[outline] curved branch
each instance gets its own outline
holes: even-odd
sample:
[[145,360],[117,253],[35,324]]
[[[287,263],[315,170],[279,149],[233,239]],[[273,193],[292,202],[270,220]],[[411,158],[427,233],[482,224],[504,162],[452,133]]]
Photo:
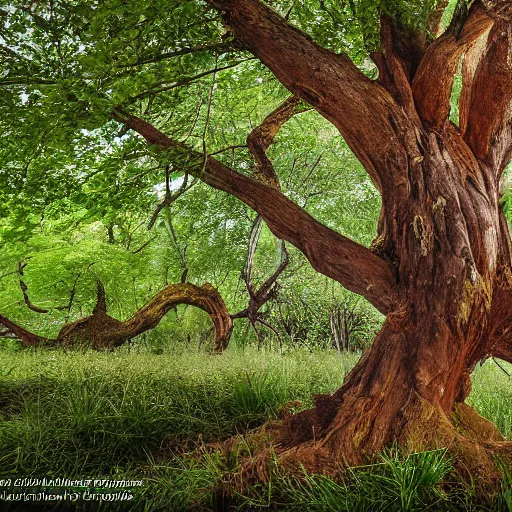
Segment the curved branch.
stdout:
[[255,328],[254,323],[261,320],[261,315],[260,311],[261,307],[272,299],[276,297],[278,285],[277,280],[289,264],[289,256],[284,242],[280,239],[280,251],[281,261],[274,273],[267,278],[256,290],[252,280],[252,268],[257,247],[261,231],[262,218],[258,215],[252,225],[249,236],[248,247],[245,265],[241,277],[245,283],[249,296],[249,303],[248,307],[231,316],[232,319],[243,318],[248,318]]
[[[335,125],[366,170],[377,188],[382,191],[386,185],[393,187],[399,177],[405,174],[407,167],[406,156],[399,141],[410,128],[410,122],[391,96],[382,86],[366,77],[345,54],[338,55],[318,45],[308,36],[292,26],[282,17],[258,0],[208,0],[209,5],[224,13],[225,22],[235,33],[237,38],[264,64],[287,89],[308,103]],[[415,141],[406,141],[409,146]]]
[[486,48],[474,70],[473,78],[467,72],[465,77],[473,80],[467,86],[470,90],[461,97],[461,112],[464,116],[461,123],[465,140],[479,159],[489,165],[499,177],[512,156],[512,115],[511,111],[512,99],[512,21],[495,21],[488,38]]
[[413,81],[413,93],[418,114],[425,123],[436,128],[441,128],[448,120],[450,112],[450,104],[453,82],[461,56],[468,50],[492,27],[493,21],[478,4],[468,15],[462,27],[458,28],[458,23],[453,23],[442,36],[430,45],[421,61]]
[[273,111],[267,116],[261,124],[254,128],[247,138],[247,146],[255,161],[256,165],[256,171],[253,177],[272,186],[280,188],[279,180],[272,163],[266,153],[268,149],[274,142],[275,138],[281,127],[297,113],[301,100],[295,96],[290,96]]
[[28,263],[19,260],[17,272],[20,276],[19,281],[20,288],[22,292],[25,304],[31,310],[37,313],[45,314],[49,312],[48,308],[47,310],[34,305],[31,301],[28,294],[28,287],[23,279],[24,275],[24,270]]
[[210,283],[205,283],[201,287],[188,283],[169,285],[152,298],[146,305],[141,308],[128,320],[122,323],[119,329],[119,336],[125,339],[130,339],[155,327],[169,310],[180,304],[186,304],[198,307],[209,314],[215,328],[215,351],[222,351],[227,347],[233,327],[233,323],[223,299],[216,289]]
[[206,283],[201,287],[188,283],[169,285],[152,298],[129,319],[123,322],[108,315],[105,308],[103,287],[98,284],[98,301],[92,315],[85,317],[63,326],[54,344],[64,346],[86,345],[98,350],[107,349],[112,349],[149,330],[155,328],[167,312],[180,304],[188,304],[199,308],[209,313],[215,328],[215,351],[222,351],[227,345],[231,335],[233,324],[226,306],[221,296],[210,284]]
[[35,346],[46,345],[51,344],[52,340],[35,334],[30,332],[25,329],[2,315],[0,315],[0,324],[6,327],[13,333],[22,341],[24,345],[29,346]]
[[315,270],[338,281],[346,288],[363,296],[380,311],[386,314],[392,309],[397,297],[396,282],[391,266],[368,249],[332,230],[319,222],[275,188],[237,172],[212,157],[201,154],[168,137],[156,128],[142,119],[115,111],[114,118],[140,134],[151,144],[175,152],[177,157],[187,161],[189,167],[187,171],[212,187],[233,195],[259,213],[275,236],[291,243],[303,252]]
[[215,351],[222,351],[227,347],[232,331],[233,323],[223,299],[214,287],[207,283],[200,287],[189,283],[169,285],[157,294],[141,308],[129,319],[123,322],[107,315],[105,291],[102,284],[98,279],[97,303],[91,315],[64,325],[61,329],[56,339],[49,339],[32,333],[0,314],[0,324],[6,327],[27,346],[74,346],[79,345],[90,346],[97,350],[112,349],[121,345],[125,342],[155,327],[169,310],[180,304],[187,304],[200,308],[209,314],[215,329]]

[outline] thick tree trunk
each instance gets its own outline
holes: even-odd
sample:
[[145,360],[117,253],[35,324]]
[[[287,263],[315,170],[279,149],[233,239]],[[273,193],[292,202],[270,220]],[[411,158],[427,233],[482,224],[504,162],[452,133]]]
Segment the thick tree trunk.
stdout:
[[[380,333],[338,391],[331,396],[318,396],[315,409],[290,417],[281,435],[281,460],[286,464],[304,464],[309,470],[326,472],[341,463],[358,464],[387,445],[396,442],[408,451],[448,447],[469,470],[498,479],[500,474],[491,456],[504,450],[512,455],[512,444],[507,444],[497,429],[463,402],[471,390],[470,375],[477,362],[493,352],[492,330],[495,323],[492,299],[511,286],[509,234],[498,204],[498,191],[486,176],[486,171],[469,152],[457,130],[453,128],[444,135],[424,133],[422,139],[424,151],[420,173],[410,173],[408,202],[387,204],[384,226],[387,247],[397,264],[397,279],[399,283],[400,305],[388,315]],[[495,348],[496,355],[509,354],[502,344]]]
[[[346,55],[337,55],[317,44],[260,0],[206,0],[221,13],[240,43],[257,57],[290,92],[307,103],[337,127],[383,197],[378,232],[371,251],[322,225],[280,192],[276,175],[266,156],[264,141],[252,150],[261,175],[267,178],[249,177],[170,138],[149,123],[119,109],[112,116],[144,137],[149,143],[171,151],[188,164],[188,171],[212,187],[234,195],[260,214],[274,234],[301,249],[316,270],[366,298],[387,317],[381,333],[335,394],[318,398],[315,409],[290,417],[278,431],[277,453],[283,463],[325,473],[340,464],[357,464],[394,441],[407,450],[448,447],[463,466],[497,480],[499,473],[491,456],[497,452],[512,453],[511,444],[504,441],[498,430],[463,403],[470,390],[470,375],[478,361],[494,353],[510,357],[512,314],[501,320],[499,302],[512,294],[512,263],[508,228],[499,207],[500,177],[512,154],[512,87],[512,11],[508,0],[473,1],[470,9],[458,9],[448,30],[434,42],[425,37],[409,37],[412,33],[386,17],[381,20],[382,51],[372,55],[380,74],[376,82],[363,75]],[[452,85],[462,57],[464,89],[460,99],[459,128],[450,122]],[[273,112],[269,119],[293,111],[294,98]],[[429,20],[431,27],[439,27],[438,13]]]

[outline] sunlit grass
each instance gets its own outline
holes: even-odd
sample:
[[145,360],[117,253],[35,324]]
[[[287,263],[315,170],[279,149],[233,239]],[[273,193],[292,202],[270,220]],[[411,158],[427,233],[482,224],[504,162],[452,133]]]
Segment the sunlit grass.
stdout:
[[[192,457],[185,454],[207,442],[223,439],[257,426],[278,413],[281,406],[291,401],[299,401],[304,408],[310,406],[314,394],[331,392],[340,386],[346,373],[357,361],[357,354],[340,355],[333,351],[294,350],[281,355],[273,351],[258,351],[250,347],[243,350],[231,349],[219,356],[178,348],[159,355],[127,348],[113,353],[13,350],[0,350],[0,478],[20,476],[113,477],[144,478],[146,485],[132,506],[134,510],[209,510],[224,499],[219,491],[237,461],[227,460],[223,454],[212,452]],[[350,480],[337,481],[314,475],[292,478],[277,469],[268,484],[250,489],[235,500],[241,510],[309,510],[313,511],[436,510],[486,510],[470,504],[471,495],[446,494],[438,484],[450,469],[450,462],[441,450],[402,458],[397,452],[384,454],[380,464],[352,471]],[[468,401],[482,414],[498,425],[506,436],[512,437],[512,380],[491,360],[474,372],[472,393]],[[505,486],[497,508],[487,510],[510,510],[511,500],[510,480]],[[120,504],[107,510],[129,510]],[[512,366],[500,362],[507,372],[512,373]],[[463,495],[467,502],[462,509]]]
[[184,451],[200,439],[206,442],[223,438],[262,423],[267,418],[276,414],[280,406],[292,400],[301,401],[306,407],[310,402],[312,394],[329,392],[340,385],[347,370],[355,362],[355,356],[341,357],[335,353],[297,351],[285,356],[248,349],[244,351],[231,350],[219,357],[199,352],[161,354],[118,352],[110,353],[46,351],[0,352],[0,365],[4,370],[0,380],[0,401],[3,420],[0,432],[0,475],[12,474],[37,475],[52,473],[81,474],[85,471],[110,471],[116,467],[126,469],[135,463],[147,460],[148,454],[161,450]]

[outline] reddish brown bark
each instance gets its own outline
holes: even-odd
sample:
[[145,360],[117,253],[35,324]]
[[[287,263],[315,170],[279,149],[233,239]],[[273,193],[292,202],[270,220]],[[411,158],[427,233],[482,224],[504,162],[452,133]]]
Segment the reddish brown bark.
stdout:
[[449,3],[449,0],[440,0],[431,14],[428,20],[427,25],[427,29],[430,34],[434,38],[438,36],[442,33],[442,28],[441,23],[445,10]]
[[274,142],[275,138],[281,127],[297,113],[301,101],[298,97],[292,96],[287,99],[265,118],[263,122],[254,129],[252,131],[247,138],[247,145],[254,159],[256,167],[252,177],[280,189],[280,182],[271,160],[267,155],[267,151]]
[[230,193],[258,212],[277,238],[288,241],[302,251],[316,270],[340,282],[348,289],[363,296],[378,309],[383,312],[388,312],[396,299],[395,281],[392,267],[369,250],[323,225],[274,187],[260,181],[237,172],[211,156],[204,159],[202,154],[197,153],[168,137],[152,125],[137,117],[114,113],[115,118],[144,137],[148,142],[161,148],[177,150],[188,165],[187,170],[212,187]]
[[210,4],[221,10],[225,15],[226,22],[235,32],[239,41],[266,65],[286,88],[313,107],[336,126],[365,168],[379,190],[386,186],[396,186],[397,178],[396,169],[390,169],[389,162],[401,163],[402,171],[407,167],[406,157],[401,146],[388,143],[396,138],[396,130],[402,130],[406,141],[411,144],[411,149],[416,145],[414,137],[407,137],[409,124],[402,110],[398,108],[387,91],[378,84],[365,77],[346,55],[334,53],[318,45],[309,37],[293,27],[271,9],[258,0],[209,0]]
[[0,324],[6,327],[20,339],[23,340],[24,344],[28,346],[38,346],[46,344],[48,342],[47,338],[42,337],[28,331],[17,324],[13,322],[4,316],[0,314]]
[[20,339],[27,345],[36,346],[86,346],[99,350],[112,349],[151,329],[155,328],[169,310],[180,304],[187,304],[200,308],[209,314],[215,329],[215,351],[222,351],[227,347],[232,331],[233,323],[223,299],[214,287],[207,282],[200,287],[189,283],[175,284],[168,286],[158,293],[129,319],[123,322],[108,315],[107,310],[105,292],[102,284],[98,282],[98,292],[96,305],[91,315],[64,325],[61,329],[56,339],[48,339],[29,332],[8,319],[0,315],[0,323],[7,327]]
[[[374,55],[379,71],[379,81],[368,80],[345,55],[336,55],[318,45],[258,0],[208,0],[209,4],[221,11],[240,43],[258,57],[292,93],[308,103],[337,127],[382,194],[382,211],[372,252],[320,224],[273,186],[240,174],[213,158],[193,152],[140,118],[119,112],[113,116],[150,142],[183,158],[201,180],[242,200],[261,215],[275,235],[301,249],[315,268],[368,300],[387,315],[382,331],[335,394],[318,398],[315,408],[291,417],[280,428],[276,450],[282,463],[324,472],[341,463],[358,463],[395,440],[408,450],[448,447],[471,472],[483,471],[491,482],[499,473],[491,456],[512,451],[496,428],[463,403],[470,391],[469,376],[478,361],[492,354],[509,360],[510,341],[507,336],[512,318],[503,315],[504,297],[512,293],[512,267],[509,231],[499,205],[501,172],[511,156],[512,136],[510,117],[512,48],[510,2],[502,0],[476,1],[467,15],[459,15],[446,33],[433,42],[417,34],[404,46],[407,31],[386,18],[382,20],[382,51]],[[448,120],[453,78],[464,55],[464,89],[460,102],[460,129]]]
[[512,89],[510,85],[512,78],[512,50],[510,42],[512,38],[512,24],[499,21],[495,23],[489,35],[484,53],[485,57],[481,58],[474,75],[470,94],[464,98],[469,104],[464,106],[464,110],[467,114],[465,125],[464,137],[478,158],[487,164],[500,175],[504,168],[510,160],[512,153],[512,118],[510,106],[512,98]]
[[492,27],[492,21],[481,7],[477,5],[472,10],[464,26],[459,30],[452,28],[431,44],[421,62],[413,81],[413,89],[416,108],[423,121],[433,127],[439,128],[448,121],[450,110],[450,102],[453,82],[461,56]]

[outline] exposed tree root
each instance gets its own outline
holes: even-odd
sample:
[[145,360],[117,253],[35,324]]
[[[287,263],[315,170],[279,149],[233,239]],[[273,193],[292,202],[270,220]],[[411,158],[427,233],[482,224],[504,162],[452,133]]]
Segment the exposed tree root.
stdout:
[[123,322],[112,317],[107,314],[105,292],[102,284],[98,283],[97,304],[92,314],[88,316],[64,325],[61,329],[56,339],[48,339],[29,332],[8,319],[0,315],[0,323],[10,329],[27,346],[59,346],[63,347],[78,346],[88,346],[97,350],[112,349],[155,327],[169,310],[180,304],[186,304],[195,306],[207,312],[212,320],[215,328],[215,351],[222,351],[228,344],[233,326],[232,320],[223,299],[214,287],[207,282],[200,287],[189,283],[169,285],[157,294],[145,305],[141,308],[129,319]]
[[[302,422],[304,429],[310,426],[308,415],[316,414],[314,409],[276,421],[271,421],[243,437],[236,436],[214,447],[226,453],[236,453],[242,460],[239,470],[233,476],[228,486],[242,492],[252,485],[268,481],[276,465],[290,474],[300,478],[304,470],[310,473],[322,474],[337,478],[343,475],[347,467],[376,462],[376,454],[385,449],[386,445],[372,452],[358,450],[357,443],[362,448],[370,439],[362,436],[359,441],[347,435],[344,429],[330,426],[324,431],[313,434],[313,438],[290,446],[296,430]],[[396,444],[404,454],[437,449],[446,449],[453,462],[454,471],[463,479],[473,481],[481,495],[491,495],[498,490],[503,476],[500,467],[500,461],[512,465],[512,442],[506,441],[496,427],[466,404],[458,403],[451,419],[441,412],[438,408],[420,399],[415,407],[418,416],[409,419],[403,429],[389,445]],[[350,444],[355,448],[351,453],[345,453],[337,448]],[[327,399],[323,396],[318,407],[325,410]]]

